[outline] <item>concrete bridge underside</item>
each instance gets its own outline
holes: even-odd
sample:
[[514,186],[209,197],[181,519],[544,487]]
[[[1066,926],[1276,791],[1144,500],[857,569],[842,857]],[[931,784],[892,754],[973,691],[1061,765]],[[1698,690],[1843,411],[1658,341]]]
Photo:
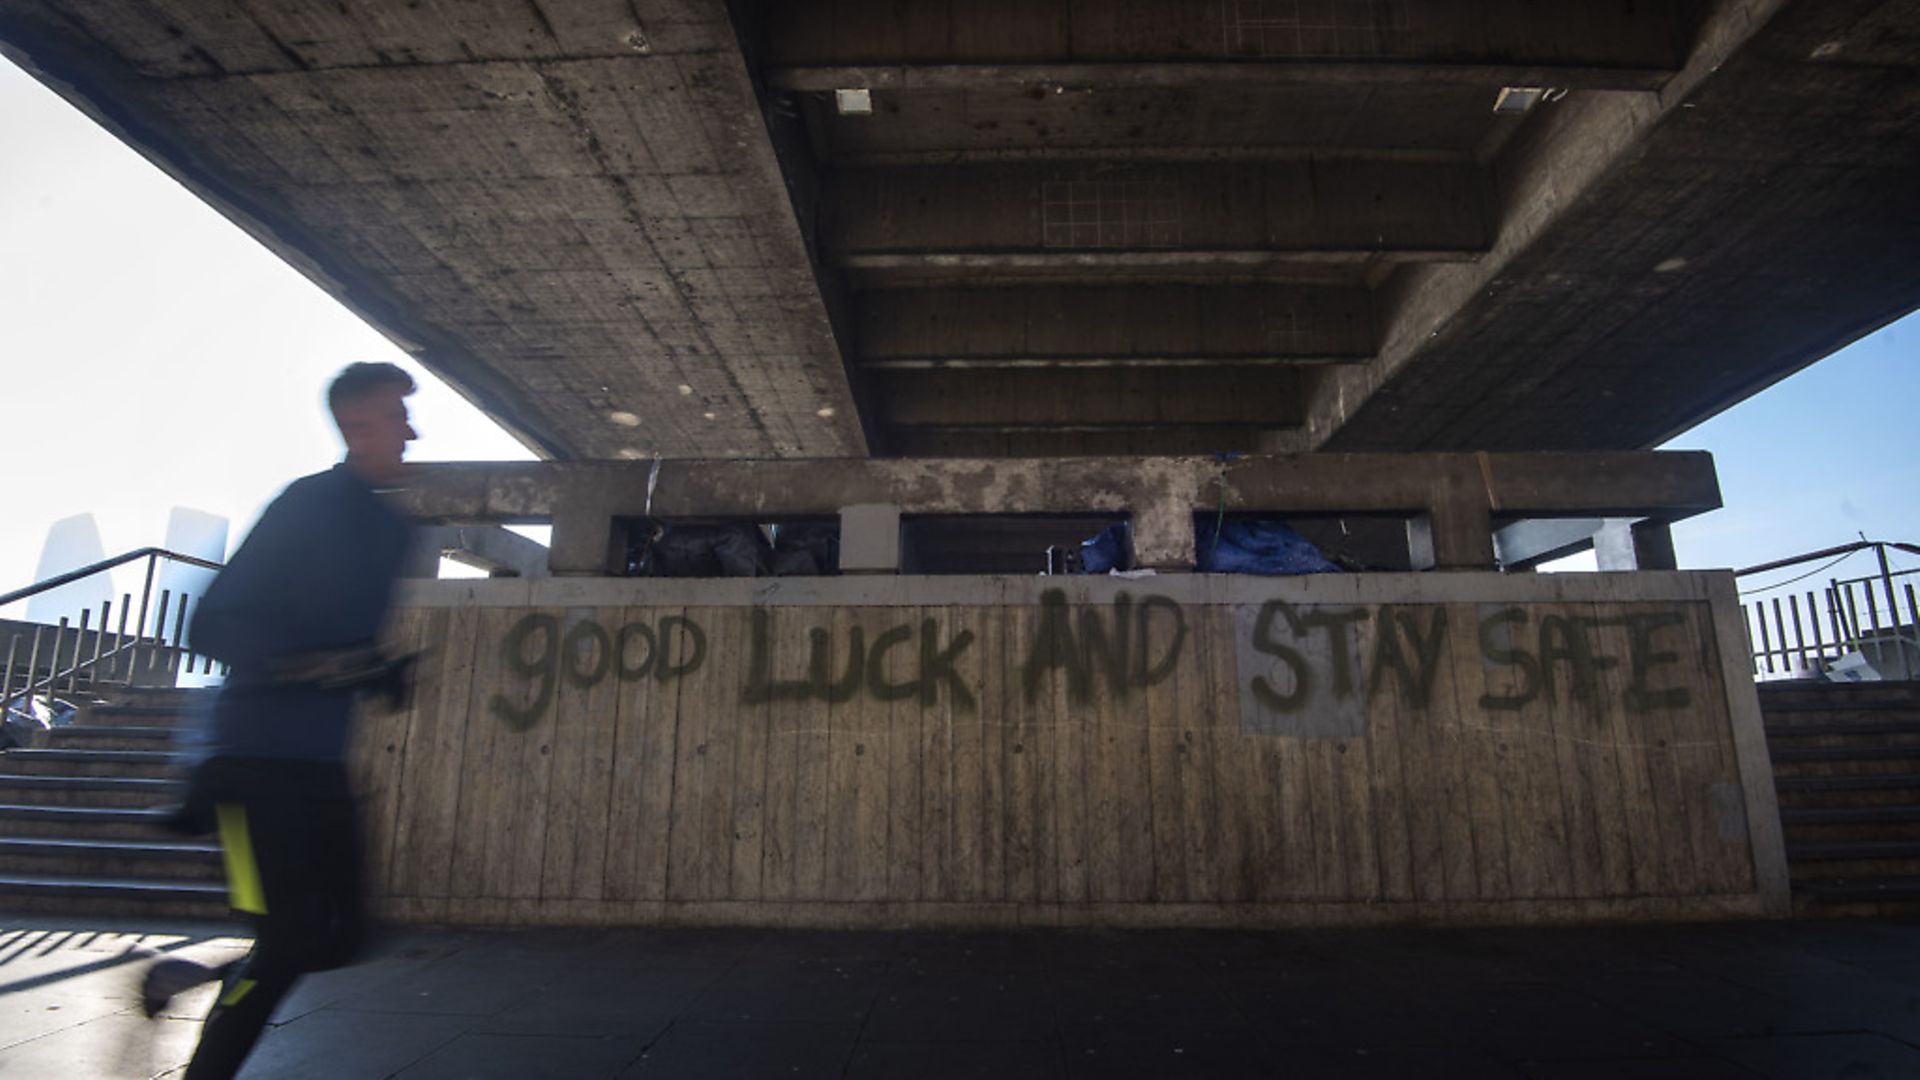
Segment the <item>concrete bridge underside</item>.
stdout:
[[[1911,0],[1692,0],[1677,3],[1359,0],[1150,3],[816,0],[507,0],[316,4],[254,0],[0,0],[0,47],[372,321],[544,455],[556,458],[1153,455],[1225,450],[1621,449],[1652,444],[1920,305],[1920,2]],[[1527,110],[1495,111],[1503,90],[1544,89]],[[865,91],[872,112],[842,111],[839,90]]]

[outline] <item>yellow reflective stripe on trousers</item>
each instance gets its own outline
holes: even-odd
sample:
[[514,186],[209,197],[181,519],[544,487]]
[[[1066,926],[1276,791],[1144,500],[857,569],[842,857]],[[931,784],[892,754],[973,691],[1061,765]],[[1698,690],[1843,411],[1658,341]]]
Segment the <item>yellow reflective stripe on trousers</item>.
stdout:
[[251,841],[244,808],[241,804],[223,803],[216,806],[219,834],[228,882],[231,908],[239,911],[263,915],[267,912],[266,899]]
[[219,998],[218,1005],[224,1007],[230,1007],[237,1004],[258,984],[255,979],[241,978]]

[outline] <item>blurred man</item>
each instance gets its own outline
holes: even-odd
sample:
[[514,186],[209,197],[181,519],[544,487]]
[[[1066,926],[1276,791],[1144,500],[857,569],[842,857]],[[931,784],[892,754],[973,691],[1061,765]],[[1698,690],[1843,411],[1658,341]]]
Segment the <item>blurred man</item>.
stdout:
[[345,460],[330,470],[297,480],[276,498],[202,598],[190,625],[194,649],[230,664],[230,672],[202,735],[205,758],[195,771],[184,816],[219,829],[232,908],[253,917],[256,941],[246,957],[217,969],[174,957],[156,962],[145,973],[141,992],[149,1016],[186,988],[217,978],[223,983],[187,1072],[186,1080],[214,1080],[235,1075],[277,1005],[301,974],[342,966],[356,955],[364,935],[360,832],[345,765],[352,703],[358,692],[382,688],[399,694],[405,667],[382,658],[375,646],[409,542],[407,524],[375,494],[399,481],[406,444],[415,438],[404,398],[416,388],[410,376],[391,364],[355,363],[328,387],[328,405],[346,446]]

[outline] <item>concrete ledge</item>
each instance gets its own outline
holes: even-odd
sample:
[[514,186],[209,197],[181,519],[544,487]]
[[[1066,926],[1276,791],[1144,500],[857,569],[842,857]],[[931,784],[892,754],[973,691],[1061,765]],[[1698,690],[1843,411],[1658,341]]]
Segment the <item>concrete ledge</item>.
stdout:
[[1109,575],[1020,576],[916,576],[725,579],[575,578],[403,581],[395,601],[402,608],[474,608],[672,606],[731,607],[735,606],[908,607],[952,605],[1038,606],[1044,593],[1061,590],[1072,603],[1103,603],[1122,594],[1155,595],[1190,604],[1243,604],[1278,599],[1304,604],[1591,602],[1622,601],[1707,601],[1727,571],[1638,571],[1629,573],[1503,574],[1491,572],[1327,574],[1280,578],[1203,574],[1169,574],[1127,579]]
[[377,914],[391,921],[421,925],[538,926],[763,927],[826,929],[1091,928],[1159,929],[1417,926],[1497,926],[1637,922],[1719,921],[1770,917],[1779,914],[1751,895],[1604,899],[1541,899],[1473,902],[1146,903],[1067,904],[844,901],[806,902],[762,901],[551,900],[520,898],[381,898],[372,902]]

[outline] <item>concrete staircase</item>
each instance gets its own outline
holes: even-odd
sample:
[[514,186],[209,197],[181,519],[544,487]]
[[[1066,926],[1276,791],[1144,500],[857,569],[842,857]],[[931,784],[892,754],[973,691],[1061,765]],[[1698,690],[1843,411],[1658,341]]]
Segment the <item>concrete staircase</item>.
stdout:
[[33,746],[0,751],[0,910],[88,915],[225,917],[227,912],[222,862],[214,838],[185,840],[156,826],[154,807],[177,797],[172,739],[174,730],[211,691],[131,688],[116,692],[115,701],[87,704],[74,724],[43,733]]
[[1761,686],[1759,693],[1775,773],[1796,912],[1803,915],[1915,913],[1920,910],[1920,682],[1854,684],[1784,683]]

